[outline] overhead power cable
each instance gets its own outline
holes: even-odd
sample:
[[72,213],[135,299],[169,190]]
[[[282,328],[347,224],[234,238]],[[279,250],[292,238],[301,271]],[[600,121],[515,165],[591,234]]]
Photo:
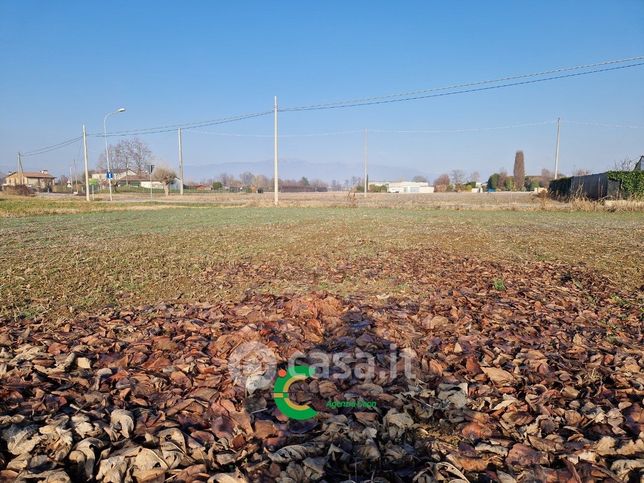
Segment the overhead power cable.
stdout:
[[582,121],[566,120],[562,119],[561,122],[566,124],[581,125],[599,127],[613,128],[636,129],[644,129],[644,126],[633,125],[611,124],[607,123],[587,122]]
[[[160,133],[175,131],[179,128],[186,130],[234,122],[252,118],[265,116],[273,113],[272,109],[271,111],[266,111],[212,120],[189,123],[161,126],[150,128],[111,132],[107,133],[107,137],[114,137]],[[93,136],[99,137],[103,137],[104,133],[94,133]]]
[[475,132],[495,130],[501,130],[526,127],[531,127],[545,125],[552,125],[556,124],[556,120],[550,121],[542,121],[538,122],[508,125],[488,127],[481,127],[457,129],[441,129],[419,130],[393,130],[369,129],[369,132],[378,133],[388,133],[411,134],[417,133],[421,134],[435,134],[454,133]]
[[47,146],[41,148],[26,152],[20,153],[22,157],[27,157],[42,154],[59,149],[60,149],[73,144],[81,140],[83,136],[78,136],[78,137],[67,140],[53,145]]
[[[635,62],[644,60],[644,56],[637,56],[628,58],[554,69],[534,73],[510,76],[500,78],[404,92],[382,96],[370,97],[319,104],[280,108],[280,112],[332,109],[399,102],[468,93],[555,80],[635,67],[644,65],[644,62]],[[151,134],[169,132],[181,128],[186,130],[228,123],[270,115],[273,111],[266,111],[211,120],[138,129],[119,131],[107,133],[107,137],[116,137]],[[59,143],[22,153],[23,156],[32,156],[45,153],[65,147],[81,140],[80,136]],[[94,133],[89,136],[103,137],[104,133]],[[331,135],[335,133],[312,134],[309,136],[322,135]],[[307,135],[292,135],[294,137]],[[254,137],[263,137],[263,135],[258,135]]]
[[[609,67],[587,71],[559,75],[514,82],[508,82],[503,84],[456,90],[451,90],[447,92],[435,92],[449,89],[449,87],[444,87],[426,90],[423,92],[434,92],[429,94],[417,95],[406,97],[399,97],[405,94],[394,94],[378,100],[369,100],[369,98],[351,100],[337,103],[319,104],[315,105],[280,108],[280,112],[290,112],[334,109],[354,107],[370,105],[385,104],[453,95],[483,91],[504,88],[514,86],[531,84],[548,81],[581,76],[597,73],[617,70],[644,65],[644,61],[627,65]],[[498,82],[500,80],[491,80],[473,84],[484,84]],[[531,77],[539,74],[530,74],[522,77]]]

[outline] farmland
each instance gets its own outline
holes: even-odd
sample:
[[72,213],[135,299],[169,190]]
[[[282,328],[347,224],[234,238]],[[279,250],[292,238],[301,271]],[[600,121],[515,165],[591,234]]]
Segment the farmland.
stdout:
[[[113,207],[77,202],[39,204],[34,208],[51,216],[28,216],[28,208],[14,209],[19,216],[2,219],[1,255],[3,316],[37,315],[60,316],[113,304],[153,303],[168,300],[220,300],[238,297],[249,289],[276,293],[326,290],[343,295],[358,293],[366,296],[423,291],[412,276],[399,269],[396,260],[412,252],[429,277],[435,277],[431,259],[435,253],[498,264],[496,276],[503,277],[504,267],[548,262],[587,267],[633,290],[642,282],[641,245],[644,233],[641,213],[433,210],[374,208],[219,208],[206,206],[115,203]],[[368,267],[379,272],[374,276],[363,275]],[[77,213],[57,215],[60,210]],[[83,211],[88,207],[102,211]]]
[[[545,209],[530,198],[467,210],[471,198],[445,198],[442,205],[426,206],[417,200],[387,207],[383,196],[368,204],[291,195],[280,208],[269,207],[270,197],[243,204],[195,197],[153,204],[123,197],[113,204],[47,200],[11,201],[0,221],[1,327],[0,338],[1,425],[9,426],[0,449],[0,469],[6,478],[43,469],[20,461],[32,441],[52,474],[117,481],[126,474],[137,479],[171,477],[178,482],[216,476],[216,481],[282,480],[429,481],[440,479],[525,481],[628,480],[639,472],[635,455],[642,451],[642,260],[644,214],[636,211],[574,211],[570,205]],[[362,351],[374,354],[378,371],[389,367],[392,354],[413,354],[414,379],[380,375],[368,383],[356,379],[297,384],[293,398],[316,408],[320,414],[312,421],[288,420],[276,410],[268,389],[251,394],[235,384],[224,365],[241,341],[266,344],[283,363],[296,351],[348,352],[357,371]],[[328,409],[324,402],[356,397],[374,401],[375,410]],[[26,422],[36,422],[42,435],[25,430]],[[102,449],[97,458],[90,446]]]

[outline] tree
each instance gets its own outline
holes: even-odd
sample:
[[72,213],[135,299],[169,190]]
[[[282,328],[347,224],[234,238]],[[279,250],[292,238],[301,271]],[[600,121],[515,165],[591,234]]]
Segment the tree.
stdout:
[[[110,162],[110,170],[112,171],[124,169],[125,165],[125,158],[123,152],[122,147],[118,145],[109,145],[108,147]],[[104,149],[102,150],[99,156],[96,167],[98,171],[104,172],[107,171],[107,161]]]
[[163,166],[159,166],[154,169],[153,175],[154,179],[162,182],[164,186],[165,195],[168,196],[169,194],[169,187],[177,177],[176,173],[171,169]]
[[504,180],[504,186],[505,190],[510,191],[514,190],[514,181],[512,177],[506,177]]
[[591,171],[587,169],[581,168],[574,171],[573,171],[572,175],[575,176],[583,176],[590,175],[591,173]]
[[434,184],[436,192],[437,191],[446,191],[450,183],[450,178],[448,174],[444,173],[434,180]]
[[139,175],[144,174],[147,166],[150,162],[152,158],[152,151],[146,143],[138,138],[132,138],[121,141],[117,146],[121,145],[125,164],[124,169],[131,169]]
[[237,184],[237,182],[233,175],[231,175],[227,173],[224,173],[220,174],[219,179],[222,183],[224,187],[229,188],[232,186]]
[[541,175],[539,183],[541,187],[548,188],[549,184],[552,179],[554,179],[554,175],[550,170],[543,168],[541,171]]
[[428,181],[426,177],[419,175],[417,175],[412,178],[413,183],[414,182],[416,182],[427,183]]
[[451,179],[454,186],[454,189],[458,191],[461,186],[465,183],[465,174],[464,170],[456,169],[451,171]]
[[621,160],[615,161],[613,168],[613,170],[620,171],[633,171],[634,168],[637,162],[637,160],[636,159],[632,159],[628,157],[625,157],[625,158]]
[[222,190],[223,186],[223,184],[219,181],[215,181],[213,182],[212,183],[212,188],[214,191],[218,191]]
[[497,190],[499,187],[499,181],[500,177],[499,173],[493,173],[489,178],[487,183],[488,187],[488,190]]
[[306,187],[310,186],[310,184],[309,180],[305,177],[303,176],[299,182],[300,185]]
[[499,171],[498,188],[499,189],[504,189],[506,185],[506,180],[508,176],[507,172],[504,167]]
[[525,182],[525,170],[524,155],[523,151],[520,150],[516,152],[515,157],[513,173],[513,186],[518,190],[523,190]]
[[255,177],[253,173],[247,171],[240,174],[240,180],[243,185],[247,186],[252,185]]
[[474,182],[476,183],[480,181],[480,174],[478,171],[474,171],[470,174],[469,179],[469,180]]

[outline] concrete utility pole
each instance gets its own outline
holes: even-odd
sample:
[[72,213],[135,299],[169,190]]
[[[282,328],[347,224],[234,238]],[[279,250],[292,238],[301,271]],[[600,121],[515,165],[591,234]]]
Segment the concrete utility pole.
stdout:
[[276,207],[278,204],[278,192],[279,188],[278,177],[278,99],[276,95],[274,98],[274,203]]
[[110,175],[111,171],[108,145],[107,136],[106,122],[108,117],[114,114],[125,112],[126,108],[120,108],[112,112],[107,113],[104,117],[104,135],[106,158],[107,170],[106,175],[108,183],[109,191],[109,197],[110,201],[113,201],[112,196],[112,189]]
[[85,177],[85,187],[86,201],[89,202],[90,200],[89,177],[88,168],[88,154],[87,145],[86,130],[85,125],[82,126],[83,144],[84,163]]
[[19,184],[25,184],[24,181],[24,172],[22,163],[21,154],[19,151],[17,154],[18,166],[18,170],[20,182]]
[[367,198],[368,186],[368,131],[365,127],[364,134],[364,197]]
[[559,165],[559,157],[560,135],[560,118],[558,118],[557,121],[557,127],[556,144],[555,163],[555,167],[554,180],[558,179]]
[[182,129],[178,127],[178,146],[179,152],[180,174],[180,195],[183,196],[184,192],[184,174],[183,163],[182,140]]

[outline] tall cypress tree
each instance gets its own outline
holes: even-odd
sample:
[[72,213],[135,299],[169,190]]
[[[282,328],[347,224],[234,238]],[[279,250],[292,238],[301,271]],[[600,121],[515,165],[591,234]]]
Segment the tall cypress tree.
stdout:
[[514,181],[514,190],[524,191],[525,176],[525,172],[524,155],[523,151],[520,150],[516,152],[515,157],[513,173]]

